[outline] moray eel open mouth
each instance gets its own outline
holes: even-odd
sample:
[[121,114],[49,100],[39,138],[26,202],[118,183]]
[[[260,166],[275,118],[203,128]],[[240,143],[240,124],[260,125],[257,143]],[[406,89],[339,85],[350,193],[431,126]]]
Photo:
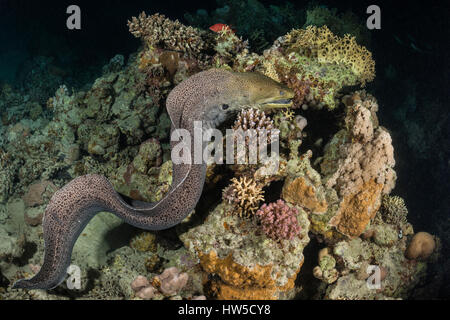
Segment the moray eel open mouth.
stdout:
[[268,109],[272,109],[287,108],[292,106],[293,104],[294,92],[290,89],[286,87],[282,90],[281,90],[275,95],[269,98],[267,98],[259,102],[260,108],[264,110]]
[[279,99],[281,100],[277,100],[263,104],[263,106],[274,107],[287,107],[292,105],[292,99]]
[[286,108],[291,107],[293,103],[292,99],[294,98],[292,96],[291,98],[287,98],[275,100],[264,102],[260,104],[262,110],[263,109],[282,108]]

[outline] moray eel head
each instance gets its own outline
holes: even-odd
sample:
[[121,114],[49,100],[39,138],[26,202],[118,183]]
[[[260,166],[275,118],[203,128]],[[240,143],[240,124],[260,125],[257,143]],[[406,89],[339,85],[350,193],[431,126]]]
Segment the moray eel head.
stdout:
[[252,107],[263,110],[278,108],[285,108],[291,106],[294,93],[290,88],[267,77],[259,73],[254,72],[250,73],[243,73],[233,72],[217,69],[212,69],[204,73],[208,73],[218,76],[217,82],[218,84],[215,88],[215,93],[208,95],[208,102],[203,104],[205,115],[205,119],[211,121],[214,126],[217,126],[230,116],[244,109]]
[[259,73],[254,72],[252,73],[234,73],[240,84],[241,89],[246,93],[240,98],[242,99],[241,104],[243,105],[248,104],[263,109],[280,108],[284,108],[292,106],[292,100],[294,96],[294,91],[282,84],[275,81],[274,80]]

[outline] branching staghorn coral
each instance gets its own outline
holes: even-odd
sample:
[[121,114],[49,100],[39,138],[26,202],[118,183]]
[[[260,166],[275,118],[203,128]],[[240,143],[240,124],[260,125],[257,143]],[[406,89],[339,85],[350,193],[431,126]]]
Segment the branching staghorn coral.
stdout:
[[264,201],[263,190],[253,179],[242,176],[239,179],[235,178],[232,179],[232,184],[225,188],[222,195],[224,200],[229,204],[232,205],[232,214],[236,214],[241,217],[245,217],[249,216],[257,211],[261,201]]
[[242,129],[244,131],[250,130],[254,129],[257,134],[259,134],[266,130],[267,133],[268,141],[270,141],[270,130],[274,130],[274,125],[272,119],[266,115],[264,111],[251,108],[250,109],[241,111],[238,116],[234,124],[233,129],[236,130]]
[[383,221],[390,224],[398,225],[407,223],[407,218],[408,210],[405,204],[405,202],[402,198],[398,196],[394,196],[384,195],[382,199],[382,204],[380,210],[381,216]]
[[297,220],[298,209],[294,207],[291,207],[282,200],[280,199],[276,202],[262,205],[256,214],[261,223],[263,231],[266,236],[276,241],[287,240],[291,240],[300,233],[300,227]]
[[199,57],[203,52],[211,49],[208,39],[208,33],[190,26],[185,26],[177,20],[173,21],[158,13],[148,16],[143,12],[137,17],[132,17],[132,21],[128,21],[129,31],[137,38],[141,38],[148,49],[155,47],[163,49],[173,50],[185,53],[191,57]]

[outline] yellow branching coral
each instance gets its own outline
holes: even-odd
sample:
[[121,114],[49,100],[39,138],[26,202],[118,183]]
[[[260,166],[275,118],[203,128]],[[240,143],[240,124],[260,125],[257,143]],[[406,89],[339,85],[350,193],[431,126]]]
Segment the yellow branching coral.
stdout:
[[239,179],[235,178],[231,180],[232,184],[231,184],[223,190],[223,198],[227,203],[232,205],[233,209],[232,213],[241,216],[239,217],[247,216],[254,213],[258,210],[260,201],[264,201],[263,190],[253,179],[244,177],[240,177]]
[[375,63],[370,52],[364,47],[357,44],[353,36],[347,35],[340,37],[334,34],[325,26],[320,27],[309,26],[305,29],[294,29],[286,35],[278,39],[271,48],[265,51],[261,63],[255,68],[260,72],[276,80],[284,83],[295,92],[294,103],[294,108],[312,106],[312,107],[333,109],[337,107],[340,102],[338,97],[340,92],[344,87],[360,85],[364,86],[368,82],[373,80],[375,76]]
[[318,27],[314,26],[309,26],[305,29],[296,29],[291,31],[286,37],[287,42],[291,44],[291,48],[295,49],[311,58],[316,58],[319,63],[334,63],[338,65],[342,65],[350,69],[357,76],[359,81],[363,86],[374,79],[375,75],[375,63],[370,52],[365,47],[361,46],[356,43],[355,37],[347,34],[342,38],[335,35],[329,30],[327,26]]

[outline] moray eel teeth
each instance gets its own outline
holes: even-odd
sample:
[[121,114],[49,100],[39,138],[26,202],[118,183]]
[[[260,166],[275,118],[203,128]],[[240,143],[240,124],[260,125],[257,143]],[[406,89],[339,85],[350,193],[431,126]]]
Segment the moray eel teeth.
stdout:
[[[172,185],[168,193],[156,203],[135,202],[134,206],[126,203],[105,177],[98,175],[87,175],[76,178],[54,194],[45,211],[43,222],[45,252],[43,265],[38,273],[30,279],[23,279],[16,282],[12,288],[43,289],[50,289],[59,285],[64,279],[70,263],[73,246],[83,230],[95,214],[102,211],[111,212],[131,225],[148,230],[160,230],[169,228],[181,222],[195,207],[202,193],[206,171],[206,162],[199,164],[173,164]],[[289,88],[269,78],[257,73],[236,73],[218,69],[211,69],[192,76],[181,83],[172,90],[166,101],[167,110],[172,123],[172,130],[184,128],[194,137],[194,121],[202,121],[207,125],[218,125],[231,115],[249,105],[262,105],[266,107],[285,107],[294,94]],[[191,145],[191,160],[195,149]],[[170,146],[174,147],[175,141]]]

